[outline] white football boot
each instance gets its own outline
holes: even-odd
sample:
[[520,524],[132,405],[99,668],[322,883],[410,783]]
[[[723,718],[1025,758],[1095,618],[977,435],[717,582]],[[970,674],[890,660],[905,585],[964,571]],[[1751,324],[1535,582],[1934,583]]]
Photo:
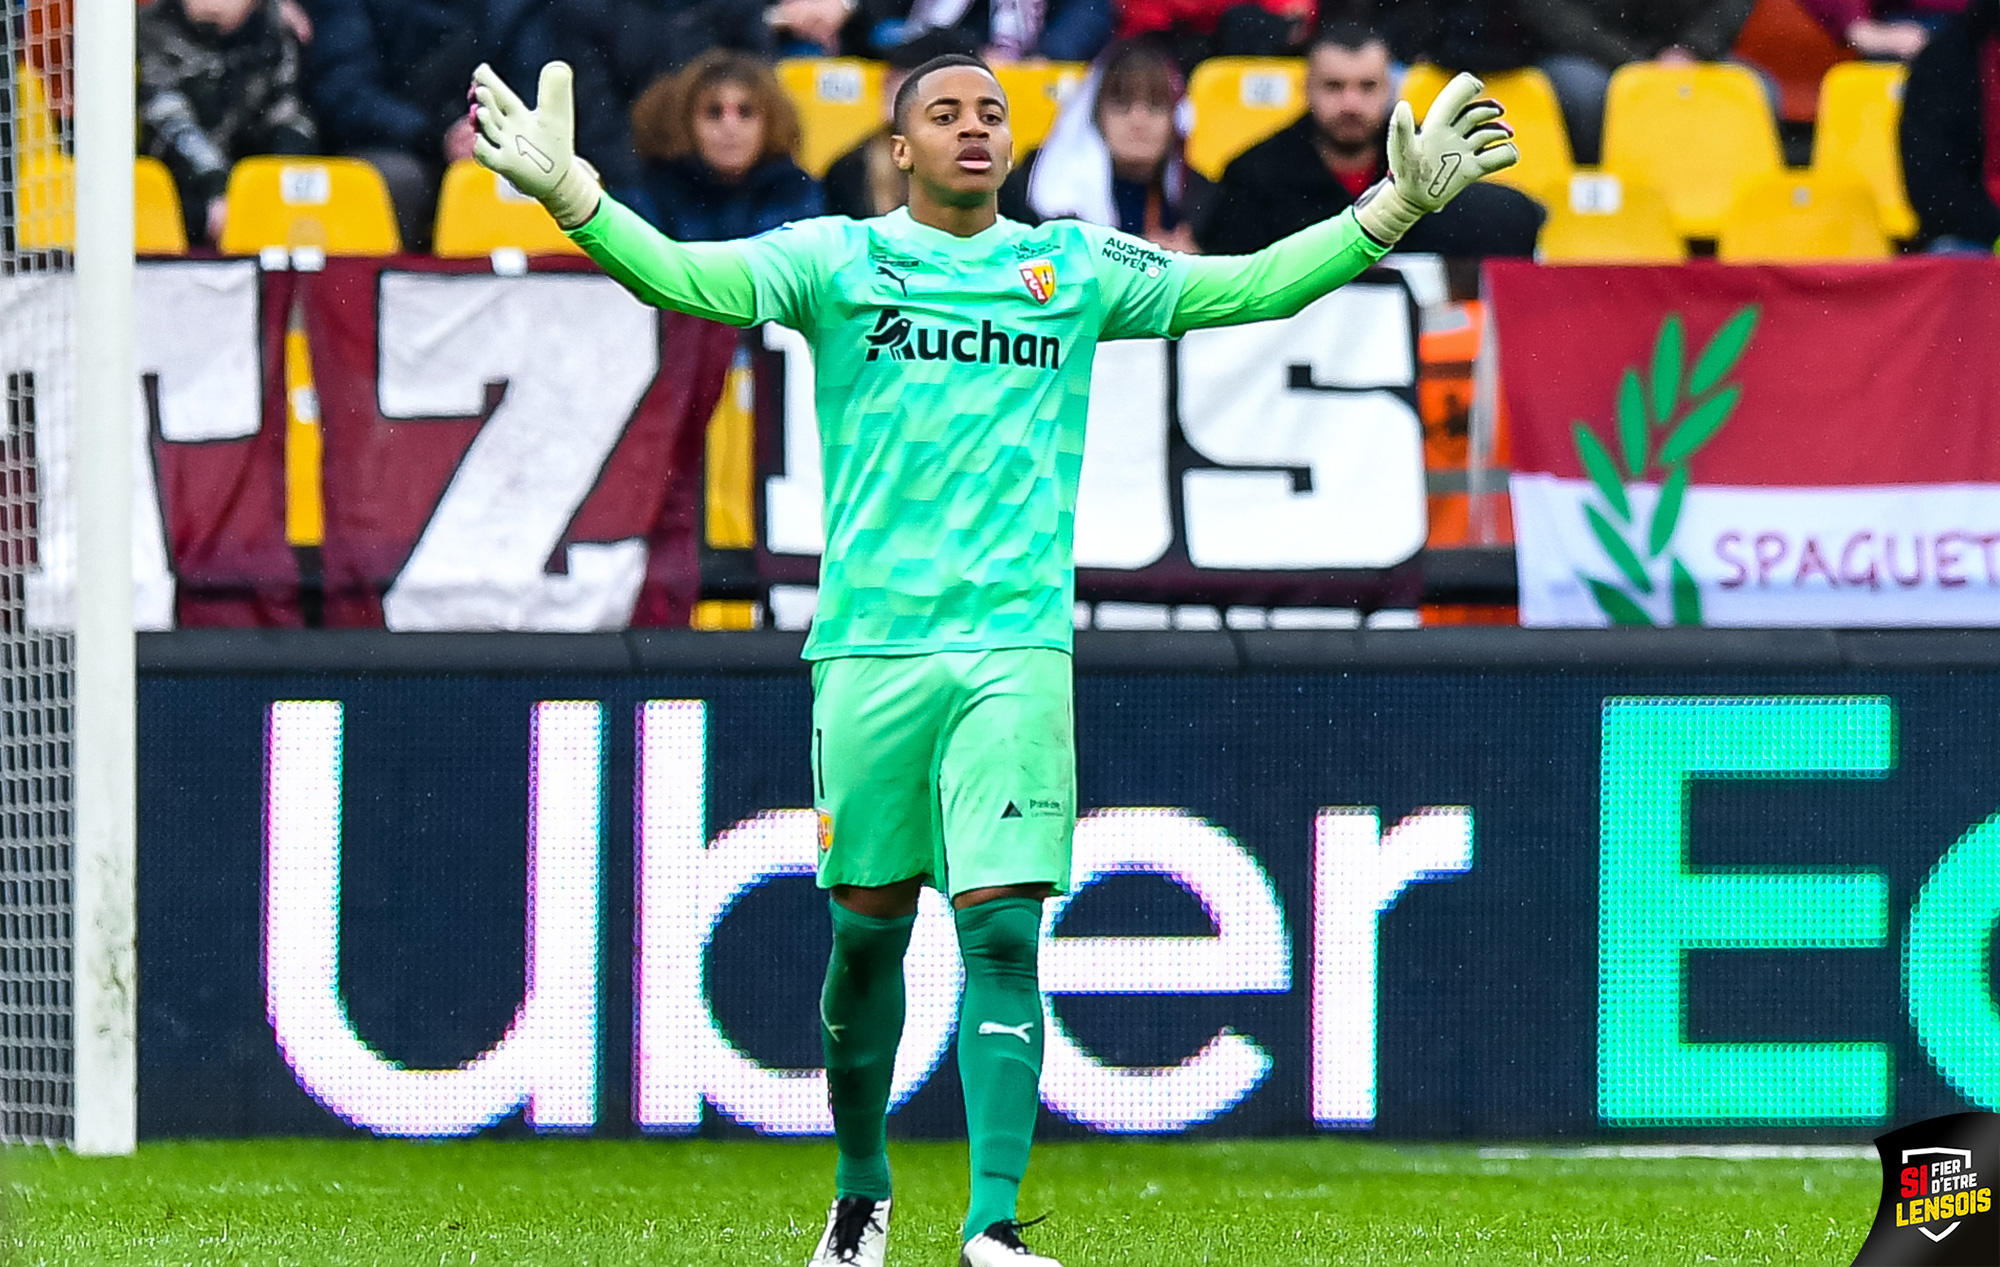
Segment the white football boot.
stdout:
[[849,1197],[836,1200],[829,1213],[826,1229],[807,1267],[882,1267],[885,1261],[891,1205],[889,1198],[878,1201],[864,1198]]
[[1062,1267],[1057,1260],[1035,1254],[1022,1243],[1019,1233],[1022,1225],[1016,1222],[1000,1222],[992,1225],[963,1246],[960,1267]]

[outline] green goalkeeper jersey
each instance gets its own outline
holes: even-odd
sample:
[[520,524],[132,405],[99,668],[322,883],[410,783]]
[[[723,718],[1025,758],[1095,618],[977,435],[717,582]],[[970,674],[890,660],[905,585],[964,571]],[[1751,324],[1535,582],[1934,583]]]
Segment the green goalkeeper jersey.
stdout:
[[596,217],[573,235],[609,271],[653,303],[741,324],[777,322],[803,334],[812,350],[825,496],[821,582],[807,658],[1026,648],[1070,649],[1074,590],[1073,533],[1094,353],[1100,340],[1177,335],[1189,328],[1284,315],[1360,272],[1383,252],[1344,215],[1256,256],[1207,259],[1164,252],[1141,240],[1093,224],[1060,220],[1033,229],[1007,219],[966,238],[916,223],[904,209],[876,219],[822,218],[795,223],[748,241],[681,245],[666,241],[608,197]]

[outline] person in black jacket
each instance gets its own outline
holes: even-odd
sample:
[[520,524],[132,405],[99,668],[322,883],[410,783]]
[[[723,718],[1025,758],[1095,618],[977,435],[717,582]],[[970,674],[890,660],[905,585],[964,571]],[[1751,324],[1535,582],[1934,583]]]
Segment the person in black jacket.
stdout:
[[1409,63],[1422,61],[1453,70],[1484,74],[1536,65],[1544,50],[1540,39],[1518,14],[1516,0],[1403,0],[1382,5],[1377,25],[1398,61]]
[[308,50],[308,80],[314,112],[331,149],[365,159],[380,170],[388,184],[406,249],[428,250],[439,182],[446,163],[471,157],[473,136],[466,99],[473,69],[484,60],[512,82],[535,83],[541,66],[556,55],[552,36],[555,0],[307,0],[316,35]]
[[714,47],[772,56],[777,43],[761,0],[563,0],[562,19],[555,32],[557,54],[573,66],[578,151],[596,166],[608,191],[629,204],[639,186],[640,160],[633,146],[630,111],[644,89]]
[[819,185],[791,159],[800,138],[796,114],[768,66],[752,56],[727,50],[711,50],[642,94],[633,111],[634,141],[644,160],[635,210],[676,241],[710,241],[751,237],[793,221],[823,214],[824,204]]
[[1935,250],[2000,251],[2000,109],[2000,0],[1973,0],[1964,13],[1942,26],[1913,64],[1905,91],[1901,127],[1901,144],[1907,192],[1920,221],[1922,238]]
[[[1237,157],[1225,171],[1211,209],[1194,228],[1199,248],[1210,254],[1248,254],[1347,208],[1386,174],[1387,123],[1395,100],[1391,84],[1390,52],[1383,38],[1364,26],[1338,25],[1318,33],[1308,50],[1307,113],[1296,123]],[[1480,181],[1440,212],[1426,216],[1397,244],[1396,250],[1456,257],[1532,256],[1546,212],[1533,198],[1506,187]]]
[[300,56],[298,40],[279,15],[275,0],[158,0],[137,14],[138,91],[142,152],[162,159],[172,172],[179,192],[191,243],[219,241],[227,212],[224,197],[231,168],[236,159],[258,154],[308,154],[316,152],[319,135],[299,92]]

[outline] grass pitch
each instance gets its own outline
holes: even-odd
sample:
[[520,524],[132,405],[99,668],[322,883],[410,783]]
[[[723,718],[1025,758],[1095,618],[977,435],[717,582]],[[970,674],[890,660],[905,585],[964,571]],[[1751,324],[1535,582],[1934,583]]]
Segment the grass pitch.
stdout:
[[[804,1267],[823,1220],[834,1156],[829,1144],[559,1141],[442,1143],[287,1141],[148,1144],[132,1159],[86,1159],[19,1148],[3,1151],[6,1244],[16,1264],[416,1264],[652,1264]],[[1500,1156],[1470,1148],[1307,1140],[1216,1143],[1098,1142],[1039,1146],[1022,1202],[1025,1214],[1052,1213],[1030,1240],[1071,1267],[1349,1264],[1758,1263],[1849,1264],[1873,1216],[1880,1174],[1872,1159],[1620,1160],[1547,1152]],[[890,1267],[954,1267],[966,1161],[963,1145],[892,1144],[898,1191]]]

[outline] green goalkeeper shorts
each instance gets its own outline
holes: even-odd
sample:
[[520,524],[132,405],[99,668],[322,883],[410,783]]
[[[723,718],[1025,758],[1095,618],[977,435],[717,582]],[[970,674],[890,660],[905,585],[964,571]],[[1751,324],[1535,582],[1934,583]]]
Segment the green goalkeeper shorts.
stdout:
[[886,657],[842,657],[815,661],[812,751],[815,802],[819,817],[818,886],[884,886],[923,876],[949,896],[988,887],[1047,883],[1064,892],[1069,881],[1075,812],[1075,760],[1071,656],[1051,649],[1005,649]]

